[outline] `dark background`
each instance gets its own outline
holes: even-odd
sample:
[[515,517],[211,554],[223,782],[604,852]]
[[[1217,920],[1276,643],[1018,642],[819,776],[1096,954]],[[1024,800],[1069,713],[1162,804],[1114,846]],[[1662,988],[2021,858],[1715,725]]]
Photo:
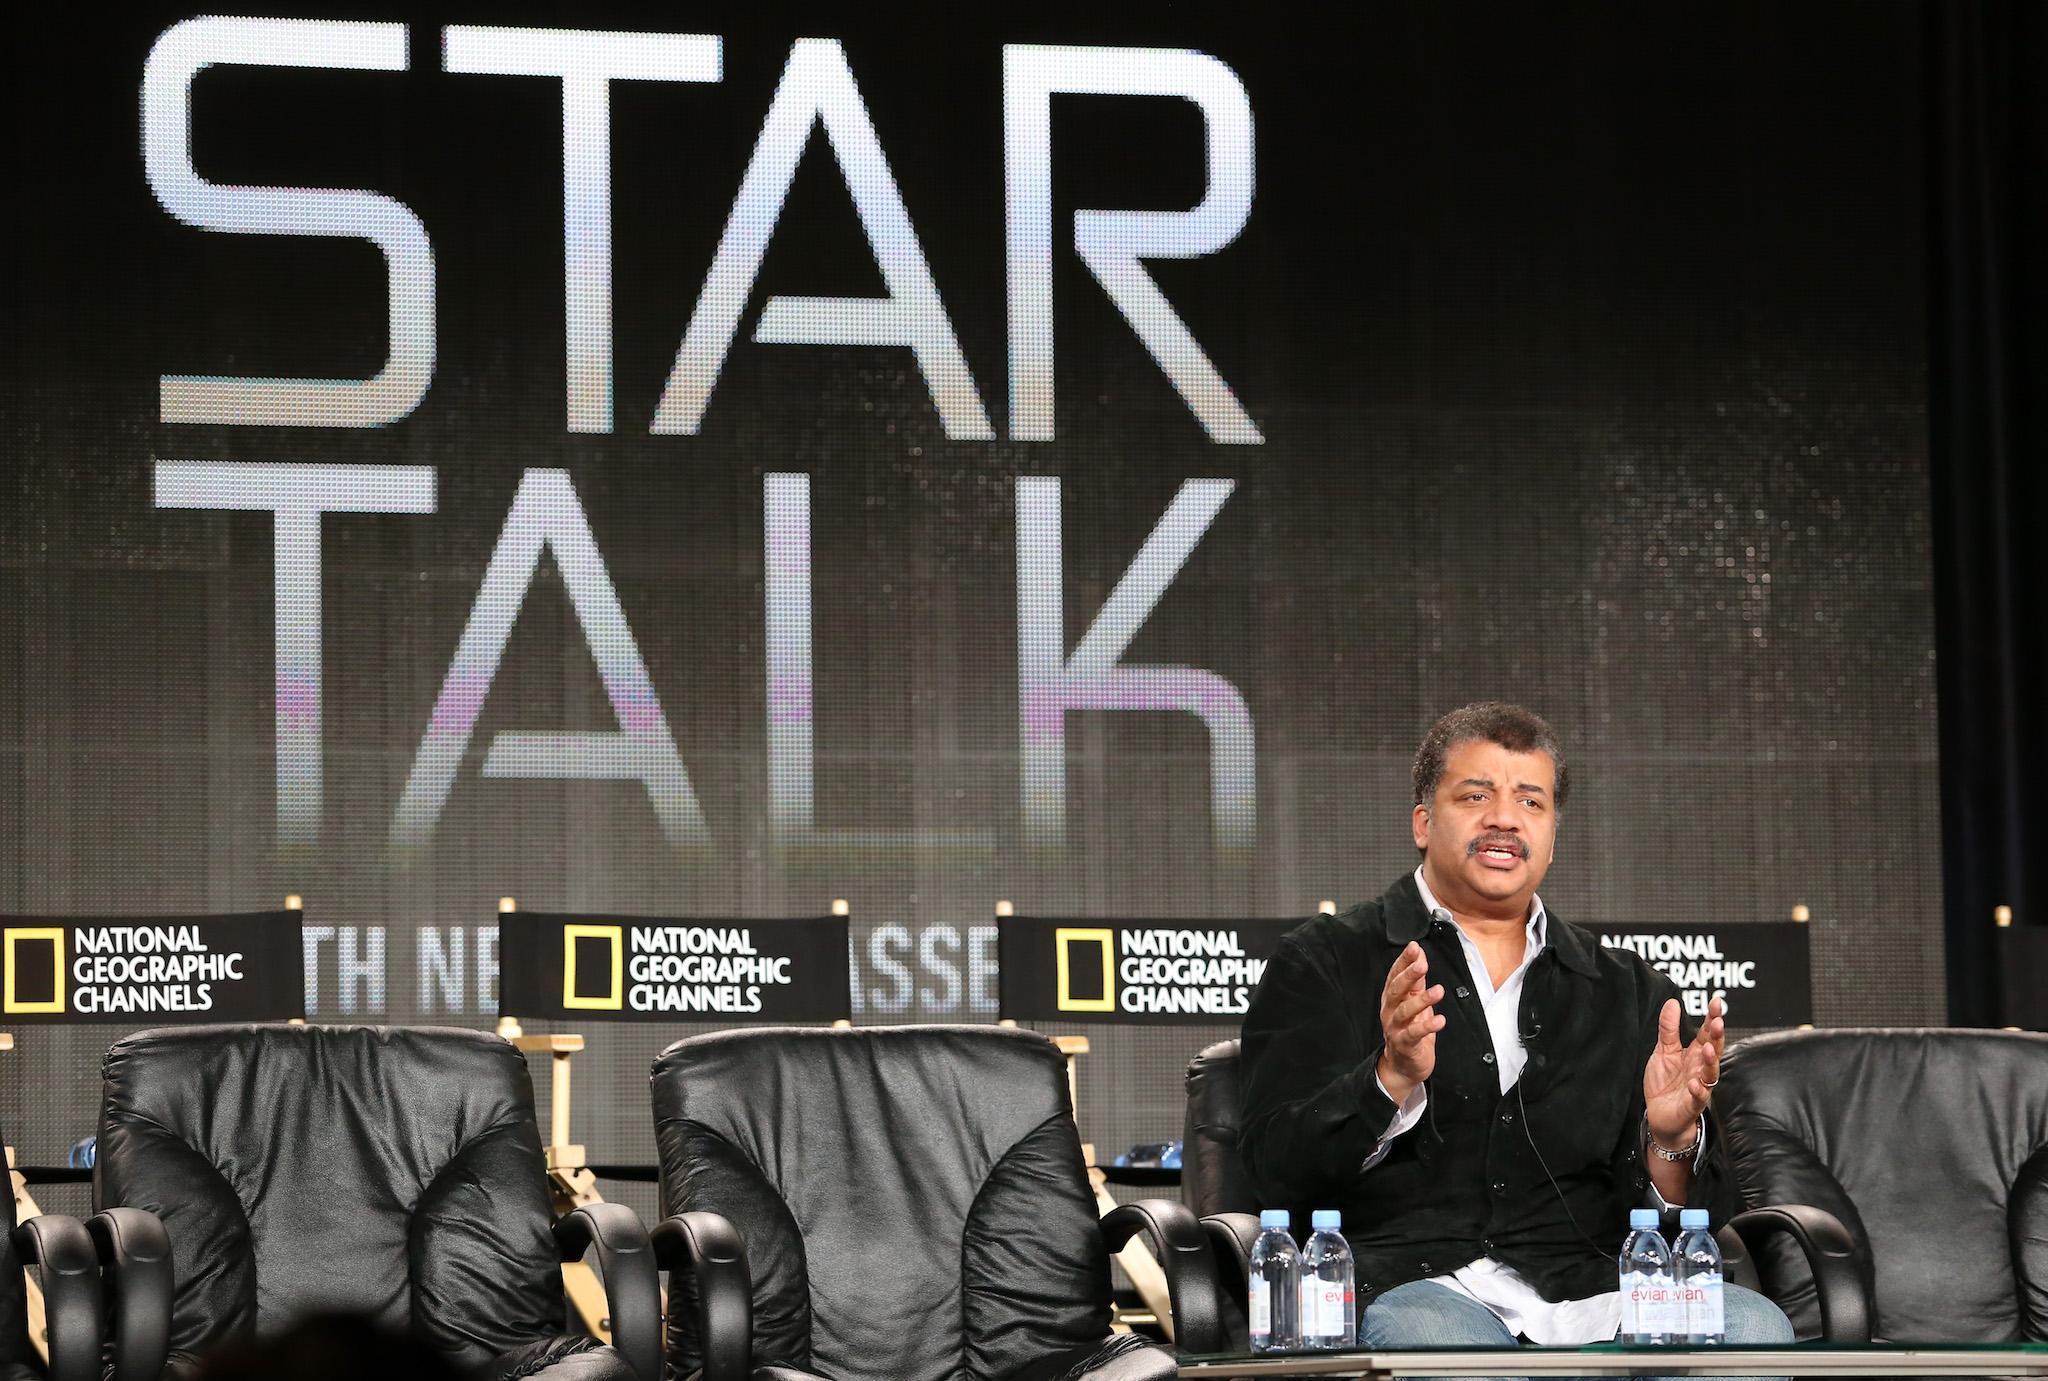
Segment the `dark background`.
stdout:
[[[16,158],[0,513],[0,912],[47,914],[266,909],[302,893],[310,925],[384,929],[386,992],[316,1016],[490,1024],[491,1008],[421,1009],[416,930],[490,924],[500,895],[546,911],[774,916],[850,900],[868,1021],[993,1019],[966,967],[999,898],[1033,915],[1283,916],[1377,892],[1410,866],[1408,762],[1433,717],[1476,697],[1523,700],[1557,725],[1577,784],[1544,898],[1565,918],[1766,920],[1812,906],[1817,1017],[1825,1024],[1940,1022],[1945,1010],[1929,499],[1920,14],[1909,4],[1375,8],[1339,22],[1321,8],[1038,9],[1013,18],[930,9],[691,10],[689,25],[725,37],[721,84],[612,84],[616,431],[576,436],[564,428],[560,82],[440,72],[442,23],[680,28],[676,12],[504,5],[326,13],[412,21],[412,70],[391,74],[214,68],[194,84],[194,161],[213,181],[374,188],[410,205],[433,236],[439,300],[436,383],[409,419],[375,431],[160,424],[159,374],[367,375],[384,354],[383,264],[368,243],[208,234],[175,222],[143,181],[136,109],[143,57],[177,11],[40,15],[8,59]],[[1268,439],[1262,447],[1213,445],[1070,249],[1054,256],[1059,438],[1007,441],[1000,54],[1006,41],[1201,48],[1241,75],[1257,122],[1257,199],[1246,231],[1222,253],[1149,267]],[[646,431],[793,38],[840,38],[999,440],[949,442],[907,351],[751,345],[751,325],[770,294],[878,294],[881,283],[821,132],[814,134],[699,436]],[[544,561],[428,850],[390,852],[391,815],[521,473],[568,468],[711,829],[710,851],[672,849],[637,784],[483,780],[476,769],[497,730],[616,727],[558,578]],[[1070,714],[1068,847],[1027,847],[1018,806],[1015,479],[1063,480],[1066,637],[1071,648],[1185,479],[1230,477],[1238,487],[1125,658],[1211,669],[1239,688],[1257,725],[1257,830],[1248,855],[1213,844],[1206,735],[1185,714]],[[437,511],[324,520],[325,810],[316,844],[280,845],[275,822],[271,517],[154,509],[152,459],[434,465]],[[788,852],[769,833],[762,633],[762,475],[811,475],[818,826],[900,835]],[[1058,97],[1053,104],[1055,249],[1069,245],[1075,207],[1185,209],[1201,195],[1200,117],[1176,100]],[[1082,1129],[1104,1152],[1179,1131],[1181,1065],[1219,1029],[1102,1030],[1082,1078]],[[98,1056],[115,1029],[28,1034],[0,1072],[0,1118],[32,1163],[92,1129]],[[578,1066],[578,1137],[599,1161],[652,1159],[646,1064],[682,1027],[595,1029]],[[333,942],[317,984],[340,995]],[[936,838],[984,830],[987,849]]]

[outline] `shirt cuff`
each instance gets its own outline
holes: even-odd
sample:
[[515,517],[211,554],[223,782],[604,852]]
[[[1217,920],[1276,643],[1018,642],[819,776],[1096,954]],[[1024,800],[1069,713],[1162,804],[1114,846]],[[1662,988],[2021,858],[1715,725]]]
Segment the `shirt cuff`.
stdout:
[[[1664,1199],[1653,1178],[1649,1178],[1646,1194],[1646,1206],[1654,1209],[1663,1217],[1669,1218],[1677,1213],[1679,1206],[1673,1206]],[[1691,1149],[1688,1171],[1697,1174],[1702,1161],[1707,1139],[1709,1122],[1703,1115],[1699,1121],[1695,1144]],[[1650,1148],[1650,1134],[1646,1119],[1642,1125],[1642,1135],[1644,1143],[1641,1154],[1645,1164],[1649,1162],[1653,1154]]]
[[1646,1189],[1647,1206],[1655,1210],[1661,1218],[1670,1218],[1675,1211],[1662,1195],[1653,1178]]
[[[1385,1158],[1396,1138],[1416,1126],[1421,1120],[1427,1101],[1427,1085],[1417,1084],[1403,1102],[1399,1104],[1393,1121],[1379,1139],[1375,1147],[1362,1163],[1360,1171],[1369,1170]],[[1393,1097],[1375,1071],[1375,1082],[1383,1095],[1391,1102]]]

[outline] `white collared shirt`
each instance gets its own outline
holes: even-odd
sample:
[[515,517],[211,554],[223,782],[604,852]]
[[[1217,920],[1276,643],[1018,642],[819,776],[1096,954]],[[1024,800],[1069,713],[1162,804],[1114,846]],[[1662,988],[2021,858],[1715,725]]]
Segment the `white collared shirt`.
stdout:
[[[1613,1339],[1620,1323],[1619,1292],[1560,1302],[1547,1301],[1530,1283],[1505,1264],[1484,1255],[1446,1275],[1431,1277],[1434,1282],[1465,1295],[1488,1307],[1510,1331],[1540,1345],[1575,1346]],[[1532,899],[1525,935],[1525,952],[1518,966],[1496,989],[1480,952],[1452,914],[1438,902],[1419,866],[1414,875],[1425,909],[1457,933],[1489,1030],[1501,1092],[1505,1094],[1517,1081],[1528,1059],[1519,1031],[1519,1002],[1526,974],[1536,957],[1548,945],[1547,916],[1540,897]],[[1397,1116],[1361,1168],[1368,1172],[1384,1158],[1395,1139],[1419,1123],[1427,1102],[1427,1087],[1418,1084],[1398,1110]]]

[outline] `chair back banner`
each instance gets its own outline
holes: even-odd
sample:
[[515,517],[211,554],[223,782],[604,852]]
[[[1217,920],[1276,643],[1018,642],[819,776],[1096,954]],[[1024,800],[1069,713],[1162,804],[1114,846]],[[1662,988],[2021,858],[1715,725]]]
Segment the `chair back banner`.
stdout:
[[260,1022],[292,1019],[305,1015],[305,976],[301,911],[283,911],[226,915],[86,918],[0,917],[0,1018],[11,1024],[115,1024],[138,1028],[177,1024]]
[[1054,1020],[1127,1024],[1214,1024],[1240,1022],[1266,965],[1282,936],[1302,923],[1300,918],[1219,921],[1014,918],[998,920],[999,1004],[1003,1017],[1024,1021]]
[[648,917],[599,917],[521,911],[500,915],[500,1012],[523,1018],[673,1023],[682,1020],[780,1024],[839,1020],[851,1017],[850,922],[845,916],[791,919],[679,919]]
[[1810,924],[1790,921],[1711,923],[1677,921],[1578,923],[1605,947],[1629,949],[1674,980],[1689,1018],[1704,1018],[1710,999],[1720,996],[1726,1005],[1728,1025],[1741,1028],[1790,1027],[1813,1022],[1810,952]]
[[2003,1001],[1999,1022],[2037,1032],[2048,1031],[2048,984],[2043,981],[2048,972],[2048,926],[2008,925],[1996,930],[2000,971],[2000,988]]

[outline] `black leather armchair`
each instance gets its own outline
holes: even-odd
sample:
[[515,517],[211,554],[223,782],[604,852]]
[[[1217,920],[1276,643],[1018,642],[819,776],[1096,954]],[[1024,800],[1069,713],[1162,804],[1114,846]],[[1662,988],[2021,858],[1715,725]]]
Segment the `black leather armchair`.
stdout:
[[[415,1333],[458,1366],[485,1377],[546,1377],[553,1381],[651,1381],[659,1350],[652,1245],[631,1212],[574,1215],[552,1226],[545,1166],[524,1057],[497,1036],[461,1030],[298,1026],[219,1026],[148,1031],[123,1039],[108,1051],[94,1190],[109,1254],[119,1256],[123,1207],[152,1211],[167,1230],[177,1279],[168,1322],[169,1375],[183,1375],[210,1352],[308,1312],[348,1311]],[[594,1246],[614,1307],[614,1347],[567,1333],[559,1262]],[[124,1322],[143,1323],[134,1293],[116,1288],[116,1381],[153,1375],[136,1343],[125,1369],[118,1350]]]
[[715,1381],[951,1381],[1150,1381],[1175,1375],[1173,1355],[1141,1338],[1111,1333],[1109,1253],[1140,1232],[1149,1236],[1167,1271],[1179,1344],[1186,1351],[1216,1350],[1213,1262],[1194,1220],[1179,1203],[1127,1204],[1098,1220],[1072,1116],[1064,1058],[1044,1036],[1000,1027],[747,1030],[692,1037],[666,1049],[651,1072],[664,1215],[653,1236],[669,1278],[668,1375]]
[[[1822,1208],[1845,1227],[1847,1255],[1879,1336],[1898,1343],[2048,1341],[2048,1036],[1980,1030],[1839,1030],[1763,1035],[1729,1049],[1716,1095],[1737,1187],[1745,1207],[1789,1199]],[[1803,1337],[1816,1332],[1822,1308],[1808,1264],[1799,1253],[1781,1244],[1758,1250],[1758,1270]]]
[[[1239,1042],[1235,1038],[1209,1046],[1194,1057],[1187,1070],[1182,1185],[1184,1202],[1196,1213],[1216,1248],[1222,1294],[1217,1308],[1233,1347],[1246,1345],[1245,1303],[1249,1253],[1258,1233],[1258,1202],[1239,1156],[1242,1098]],[[1869,1340],[1871,1314],[1849,1261],[1849,1238],[1841,1223],[1794,1195],[1791,1202],[1759,1200],[1748,1204],[1717,1232],[1728,1280],[1755,1288],[1760,1286],[1751,1253],[1767,1249],[1794,1254],[1807,1263],[1814,1326],[1800,1336],[1824,1336],[1831,1342],[1851,1343]],[[1726,1103],[1728,1076],[1725,1065],[1716,1107]]]

